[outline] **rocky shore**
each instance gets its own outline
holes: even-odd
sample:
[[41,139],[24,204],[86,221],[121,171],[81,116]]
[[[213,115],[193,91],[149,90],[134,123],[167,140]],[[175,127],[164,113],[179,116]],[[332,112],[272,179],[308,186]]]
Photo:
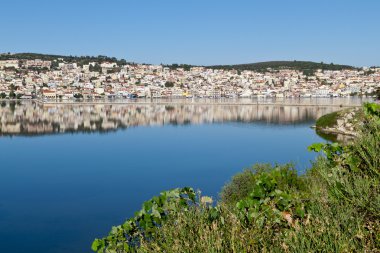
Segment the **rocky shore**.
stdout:
[[318,119],[315,126],[317,133],[326,135],[335,136],[334,141],[341,141],[345,142],[349,140],[358,135],[358,131],[360,127],[363,123],[363,118],[364,114],[362,108],[351,108],[325,115]]

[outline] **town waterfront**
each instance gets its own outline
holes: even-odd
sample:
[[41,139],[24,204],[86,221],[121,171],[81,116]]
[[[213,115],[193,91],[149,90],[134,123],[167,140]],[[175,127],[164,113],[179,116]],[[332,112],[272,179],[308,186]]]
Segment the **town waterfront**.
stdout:
[[[0,181],[0,241],[3,252],[90,252],[90,246],[93,239],[107,234],[111,226],[121,223],[141,207],[142,202],[164,190],[178,187],[191,186],[216,199],[221,188],[234,174],[258,162],[267,163],[285,163],[293,161],[301,174],[317,155],[307,152],[307,145],[323,140],[310,128],[319,116],[341,109],[337,106],[277,105],[252,105],[238,106],[218,104],[212,105],[192,104],[188,105],[172,104],[85,104],[81,105],[53,104],[42,104],[31,101],[13,102],[2,102],[0,109],[1,124],[0,137],[1,176]],[[351,100],[352,104],[361,104],[360,100]],[[335,99],[333,104],[343,103]]]

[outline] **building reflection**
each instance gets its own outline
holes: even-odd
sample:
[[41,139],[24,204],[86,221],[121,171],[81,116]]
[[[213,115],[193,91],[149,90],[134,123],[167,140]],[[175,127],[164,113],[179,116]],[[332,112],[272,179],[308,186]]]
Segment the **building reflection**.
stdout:
[[185,105],[123,104],[99,104],[87,105],[83,104],[69,105],[60,104],[44,105],[31,101],[27,102],[3,101],[0,107],[0,132],[1,136],[14,135],[36,135],[73,132],[104,132],[138,126],[151,126],[197,124],[237,122],[244,122],[248,123],[259,122],[267,124],[312,124],[316,119],[325,114],[338,110],[338,107],[316,106],[259,105],[201,105],[197,104]]

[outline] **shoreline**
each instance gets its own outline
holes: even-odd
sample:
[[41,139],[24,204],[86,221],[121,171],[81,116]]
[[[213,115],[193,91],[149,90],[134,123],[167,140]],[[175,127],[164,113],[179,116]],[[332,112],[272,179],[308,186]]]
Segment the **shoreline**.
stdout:
[[353,137],[356,137],[358,134],[354,132],[350,131],[344,131],[333,128],[323,128],[313,127],[317,130],[316,131],[322,132],[321,133],[337,135],[341,135]]
[[354,138],[358,136],[359,132],[360,126],[364,120],[363,109],[359,108],[349,108],[351,109],[346,109],[338,111],[334,113],[327,114],[319,118],[316,123],[315,128],[316,133],[327,135],[333,135],[337,137],[342,136],[340,137],[347,138]]

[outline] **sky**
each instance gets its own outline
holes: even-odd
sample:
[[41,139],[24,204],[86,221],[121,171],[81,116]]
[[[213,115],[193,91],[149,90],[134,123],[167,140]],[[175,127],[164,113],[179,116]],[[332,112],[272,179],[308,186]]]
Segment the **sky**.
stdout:
[[231,0],[71,0],[0,0],[0,52],[26,52],[68,55],[105,55],[120,58],[139,63],[164,64],[176,63],[202,65],[227,64],[237,64],[276,60],[304,60],[360,66],[380,66],[380,1],[376,0]]

